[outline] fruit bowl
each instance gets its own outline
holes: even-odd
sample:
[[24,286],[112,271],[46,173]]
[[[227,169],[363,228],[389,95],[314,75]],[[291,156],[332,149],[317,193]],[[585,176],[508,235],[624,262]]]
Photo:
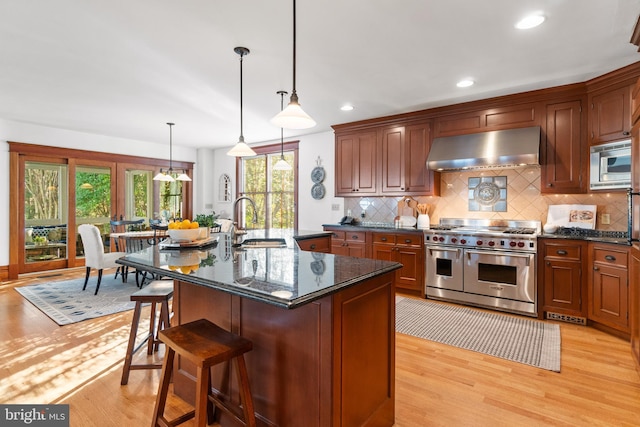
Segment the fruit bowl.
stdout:
[[200,228],[195,228],[193,229],[171,229],[167,230],[170,237],[174,242],[190,242],[198,239],[200,235]]

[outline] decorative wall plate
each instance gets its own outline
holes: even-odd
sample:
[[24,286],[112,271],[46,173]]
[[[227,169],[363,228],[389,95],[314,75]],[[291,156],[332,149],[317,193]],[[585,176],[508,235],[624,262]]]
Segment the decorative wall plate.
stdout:
[[317,183],[312,186],[311,193],[312,197],[317,200],[324,198],[325,194],[325,188],[322,183]]
[[492,182],[482,182],[475,188],[474,193],[474,197],[477,202],[481,205],[486,206],[493,206],[500,198],[500,189],[497,185]]
[[313,182],[317,184],[322,182],[325,178],[325,171],[323,167],[319,166],[317,166],[312,170],[311,175],[312,182]]

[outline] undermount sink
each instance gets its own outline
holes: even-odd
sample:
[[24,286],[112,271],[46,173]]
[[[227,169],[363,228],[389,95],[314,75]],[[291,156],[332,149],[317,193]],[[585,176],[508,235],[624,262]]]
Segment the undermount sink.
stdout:
[[253,238],[244,240],[240,245],[241,248],[286,248],[287,246],[285,239],[281,238]]

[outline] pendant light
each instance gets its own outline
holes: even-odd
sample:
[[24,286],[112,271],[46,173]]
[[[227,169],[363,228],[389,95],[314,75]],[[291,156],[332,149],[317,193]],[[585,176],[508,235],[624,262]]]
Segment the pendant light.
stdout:
[[250,53],[249,49],[242,47],[237,47],[233,49],[240,57],[240,134],[239,139],[235,146],[227,152],[227,155],[237,157],[254,156],[256,155],[255,151],[248,146],[244,141],[243,132],[243,76],[242,72],[243,68],[243,56],[247,55]]
[[316,125],[316,122],[307,114],[303,111],[298,101],[298,98],[296,90],[296,0],[293,0],[293,87],[289,103],[287,107],[270,120],[272,123],[282,128],[293,129],[305,129],[310,128]]
[[177,176],[175,179],[173,175],[172,162],[172,127],[176,124],[172,123],[166,123],[169,125],[170,133],[170,164],[169,168],[165,173],[161,168],[159,173],[152,180],[169,182],[180,181],[192,181],[192,179],[184,172]]
[[[284,157],[283,150],[283,127],[280,128],[281,134],[281,156],[272,169],[283,171],[291,170],[293,168],[286,161]],[[277,93],[281,98],[281,112],[284,106],[283,101],[284,96],[288,93],[285,91],[278,91]]]

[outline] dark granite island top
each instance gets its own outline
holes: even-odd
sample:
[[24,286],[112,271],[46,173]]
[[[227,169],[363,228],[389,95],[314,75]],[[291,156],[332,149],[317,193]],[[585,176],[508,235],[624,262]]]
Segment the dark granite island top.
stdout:
[[[198,249],[160,249],[156,246],[128,255],[118,260],[120,264],[166,277],[227,292],[285,308],[294,308],[381,274],[401,268],[399,263],[377,260],[347,257],[299,250],[293,242],[295,235],[290,231],[270,232],[269,237],[283,237],[287,242],[287,248],[258,248],[240,249],[232,247],[229,233],[220,233],[216,244]],[[263,237],[265,232],[250,232],[246,238]],[[318,235],[324,232],[301,232],[301,236]]]
[[[123,257],[118,263],[157,273],[174,280],[174,289],[172,326],[203,318],[252,341],[254,349],[245,355],[258,426],[393,426],[395,410],[395,273],[402,266],[397,263],[303,251],[294,244],[294,233],[289,232],[287,248],[258,248],[243,250],[233,249],[229,235],[221,234],[217,246],[202,249],[165,251],[154,247]],[[174,363],[174,393],[192,404],[195,397],[195,366],[178,356]],[[212,368],[212,386],[233,402],[240,403],[237,385],[227,363]],[[220,426],[237,425],[223,414]]]

